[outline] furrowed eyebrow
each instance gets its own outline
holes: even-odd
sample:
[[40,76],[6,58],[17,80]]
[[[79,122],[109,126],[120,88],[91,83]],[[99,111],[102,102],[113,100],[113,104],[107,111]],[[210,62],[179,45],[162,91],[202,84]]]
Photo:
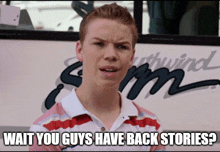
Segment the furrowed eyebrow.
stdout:
[[132,45],[127,41],[123,41],[121,42],[117,42],[117,44],[122,44],[127,45],[125,44]]
[[98,37],[95,37],[91,39],[94,40],[105,41],[105,40]]
[[[127,41],[118,41],[120,42],[116,42],[115,44],[120,45],[133,45]],[[98,37],[94,37],[94,38],[91,39],[94,40],[105,41],[107,41],[103,39]]]

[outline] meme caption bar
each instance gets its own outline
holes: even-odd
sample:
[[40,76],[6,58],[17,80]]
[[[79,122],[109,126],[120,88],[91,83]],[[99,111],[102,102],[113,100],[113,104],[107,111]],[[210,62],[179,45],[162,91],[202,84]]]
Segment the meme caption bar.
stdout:
[[125,133],[121,132],[97,132],[93,134],[89,132],[65,132],[61,134],[57,132],[36,132],[38,133],[30,132],[3,132],[3,141],[5,146],[26,146],[33,145],[33,139],[35,135],[39,146],[43,144],[46,145],[53,145],[55,146],[60,144],[65,145],[85,145],[90,146],[93,144],[97,146],[122,146],[126,145],[131,146],[148,146],[148,145],[152,146],[160,144],[166,146],[166,145],[198,146],[212,146],[216,142],[218,138],[216,132],[196,132],[192,133],[186,132],[182,133],[178,132],[173,133],[169,132],[163,132],[159,134],[158,132],[151,133],[147,132],[142,133],[138,132],[134,133],[130,132]]

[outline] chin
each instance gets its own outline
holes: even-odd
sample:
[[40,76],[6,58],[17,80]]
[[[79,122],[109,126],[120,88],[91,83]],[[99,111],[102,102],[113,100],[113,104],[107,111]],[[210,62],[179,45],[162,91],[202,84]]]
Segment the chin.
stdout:
[[115,88],[113,87],[118,88],[120,84],[120,82],[119,81],[111,80],[103,80],[99,83],[97,84],[100,86],[102,86],[110,88]]

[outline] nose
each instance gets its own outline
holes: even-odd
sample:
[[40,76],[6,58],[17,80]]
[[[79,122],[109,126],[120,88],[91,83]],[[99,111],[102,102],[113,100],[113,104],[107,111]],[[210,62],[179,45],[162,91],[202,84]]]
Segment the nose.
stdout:
[[114,47],[115,46],[111,46],[107,47],[105,51],[104,58],[106,60],[113,61],[117,61],[118,60],[118,56],[117,51]]

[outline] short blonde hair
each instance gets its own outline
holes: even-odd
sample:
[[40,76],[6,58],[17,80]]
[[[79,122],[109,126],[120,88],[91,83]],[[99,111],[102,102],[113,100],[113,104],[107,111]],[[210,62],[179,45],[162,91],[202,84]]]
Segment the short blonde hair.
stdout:
[[119,21],[120,22],[131,27],[131,29],[133,36],[133,47],[135,47],[136,42],[137,44],[138,35],[137,26],[136,28],[135,20],[131,15],[128,10],[128,9],[118,5],[115,3],[108,5],[104,5],[98,8],[97,8],[86,15],[86,17],[84,17],[80,25],[80,29],[79,36],[81,42],[83,43],[87,30],[89,23],[90,21],[95,19],[98,18],[110,19]]

